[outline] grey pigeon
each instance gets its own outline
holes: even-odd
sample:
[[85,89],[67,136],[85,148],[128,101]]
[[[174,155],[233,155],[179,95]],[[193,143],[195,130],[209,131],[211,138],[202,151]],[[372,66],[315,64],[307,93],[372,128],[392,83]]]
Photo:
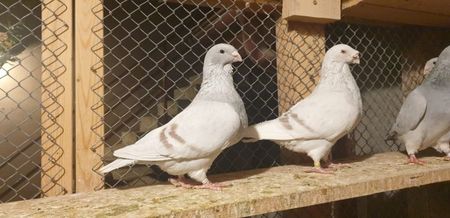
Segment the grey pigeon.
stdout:
[[[119,158],[99,170],[104,174],[118,168],[135,164],[157,165],[163,170],[170,174],[179,176],[175,179],[168,180],[174,185],[189,188],[202,188],[219,190],[226,185],[219,183],[211,183],[208,179],[206,174],[216,157],[226,148],[241,140],[240,131],[247,127],[247,117],[243,102],[234,87],[232,75],[232,63],[242,61],[241,57],[233,46],[226,44],[218,44],[209,49],[205,57],[203,69],[203,79],[200,90],[189,106],[166,124],[150,132],[135,143],[115,151],[113,155]],[[194,185],[184,177],[185,173],[193,180],[201,183],[201,185]]]
[[437,63],[423,83],[408,94],[402,106],[395,122],[387,135],[387,140],[397,140],[405,145],[409,158],[409,163],[423,164],[424,162],[416,158],[415,154],[420,150],[433,146],[438,149],[442,148],[445,150],[444,144],[448,145],[449,137],[448,133],[450,129],[450,46],[442,51],[438,58]]
[[[437,144],[432,147],[439,152],[445,153],[446,155],[445,160],[450,161],[450,147],[449,143],[450,139],[450,132],[449,132],[439,139]],[[438,57],[436,57],[427,61],[424,68],[423,73],[426,78],[431,72],[437,62]]]
[[349,133],[355,128],[361,117],[362,113],[362,103],[359,89],[348,65],[354,63],[359,64],[359,52],[347,45],[343,44],[339,44],[334,46],[327,51],[325,55],[320,73],[320,80],[314,91],[307,97],[296,104],[286,112],[282,114],[279,118],[254,125],[244,130],[243,136],[245,141],[270,140],[293,151],[298,152],[305,153],[314,160],[314,168],[306,172],[329,173],[320,166],[320,160],[329,154],[332,147],[339,138]]
[[438,58],[436,56],[435,58],[431,58],[431,59],[427,61],[424,67],[423,74],[425,77],[429,75],[434,67],[436,63]]

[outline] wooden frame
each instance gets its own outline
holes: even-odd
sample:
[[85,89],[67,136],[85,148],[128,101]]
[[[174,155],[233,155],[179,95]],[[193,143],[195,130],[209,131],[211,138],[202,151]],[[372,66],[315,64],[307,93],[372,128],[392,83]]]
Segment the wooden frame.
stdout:
[[450,181],[450,162],[441,160],[435,157],[424,158],[427,162],[427,167],[405,165],[406,155],[394,152],[377,154],[363,157],[357,160],[352,160],[351,169],[341,169],[333,176],[328,176],[304,173],[305,167],[290,165],[265,169],[260,169],[215,175],[210,178],[216,181],[225,181],[230,182],[234,185],[221,191],[181,189],[169,184],[155,185],[123,190],[113,189],[103,190],[98,192],[23,201],[0,205],[0,216],[7,216],[11,214],[19,214],[25,217],[32,216],[50,217],[63,215],[67,216],[90,217],[114,216],[129,217],[194,217],[198,216],[209,217],[242,217],[320,204],[379,193],[386,191],[415,187],[433,183]]
[[[102,176],[95,172],[101,162],[103,151],[103,145],[99,138],[105,133],[102,121],[104,110],[102,103],[103,89],[102,85],[103,67],[97,63],[104,53],[100,45],[103,35],[102,28],[97,27],[102,17],[102,9],[93,13],[92,9],[101,6],[101,1],[85,0],[74,1],[64,0],[59,1],[44,0],[42,15],[43,23],[42,36],[44,45],[42,52],[44,65],[42,79],[43,90],[42,95],[43,102],[42,125],[47,130],[42,132],[42,166],[47,175],[41,178],[44,196],[64,193],[92,191],[102,183]],[[284,112],[301,98],[305,97],[313,90],[315,81],[319,79],[319,72],[321,60],[325,52],[325,40],[324,25],[281,20],[277,25],[277,59],[280,112]],[[435,26],[450,26],[449,20],[450,12],[434,13],[443,10],[438,7],[439,1],[412,0],[414,4],[406,4],[388,0],[343,0],[342,12],[343,16],[369,19],[379,21],[392,21],[388,16],[373,16],[365,11],[367,7],[375,7],[370,11],[385,10],[404,11],[394,16],[400,16],[398,22]],[[279,3],[279,0],[240,0],[236,3],[227,0],[224,5],[228,6],[236,4],[240,7],[256,6],[253,3]],[[416,20],[415,15],[426,14],[424,21]],[[321,19],[320,14],[311,19],[313,23]],[[305,44],[314,44],[317,50],[313,50]],[[203,1],[193,0],[185,2],[195,4]],[[213,5],[219,1],[206,1]],[[56,61],[55,51],[59,53],[57,57],[60,62]],[[335,0],[333,5],[341,1]],[[426,3],[430,7],[422,7]],[[444,8],[450,8],[446,3]],[[301,83],[307,86],[297,86]]]
[[42,129],[41,134],[42,154],[41,163],[42,169],[41,182],[42,192],[44,196],[49,196],[69,193],[73,193],[73,181],[74,177],[73,166],[73,121],[72,116],[73,106],[73,71],[72,52],[73,46],[72,35],[73,31],[72,20],[72,0],[66,0],[56,1],[50,0],[44,0],[42,3],[42,18],[43,22],[42,31],[42,92],[41,96],[42,102],[42,110],[41,117]]
[[75,55],[75,100],[76,104],[75,119],[76,135],[75,144],[76,158],[75,162],[76,178],[75,186],[77,192],[84,192],[93,191],[102,181],[102,176],[95,172],[95,168],[98,168],[102,161],[100,155],[103,154],[103,144],[98,142],[100,136],[104,134],[103,125],[99,125],[103,117],[103,106],[97,103],[102,102],[103,90],[101,80],[103,76],[103,67],[101,66],[94,68],[94,66],[98,66],[98,55],[103,56],[103,48],[101,47],[92,52],[93,47],[99,43],[102,38],[103,32],[103,28],[94,29],[102,15],[102,10],[96,11],[95,15],[92,10],[101,3],[101,1],[89,0],[77,0],[75,3]]

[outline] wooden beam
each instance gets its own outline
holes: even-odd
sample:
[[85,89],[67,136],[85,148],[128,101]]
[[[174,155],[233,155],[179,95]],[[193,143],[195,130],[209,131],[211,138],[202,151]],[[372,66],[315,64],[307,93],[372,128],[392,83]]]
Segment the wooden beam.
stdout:
[[284,0],[283,3],[282,18],[283,18],[289,21],[312,22],[315,23],[330,23],[341,19],[341,0],[329,0],[325,1],[317,0]]
[[[323,57],[325,54],[325,29],[324,25],[318,24],[294,22],[288,22],[281,18],[276,25],[276,29],[277,71],[278,96],[279,104],[279,114],[283,113],[296,103],[310,94],[319,80],[319,73]],[[301,158],[301,154],[282,149],[282,161],[289,164],[296,163],[301,163],[306,161],[310,162],[310,158]]]
[[73,73],[72,50],[73,46],[72,35],[73,31],[72,20],[72,0],[66,0],[56,1],[50,0],[43,0],[42,5],[42,75],[41,77],[42,91],[41,97],[42,105],[41,121],[42,125],[41,137],[42,151],[41,165],[42,169],[41,174],[41,185],[43,196],[53,196],[73,192],[73,113],[73,99],[74,91],[72,83],[73,79]]
[[264,12],[268,13],[272,12],[276,7],[281,9],[281,5],[282,1],[280,0],[205,0],[184,0],[180,2],[179,0],[167,0],[167,2],[178,4],[193,5],[197,6],[210,7],[227,9],[249,9],[259,13],[264,13]]
[[421,186],[428,184],[450,181],[450,163],[437,157],[427,157],[422,159],[427,161],[427,166],[405,165],[406,154],[394,153],[382,153],[363,157],[352,161],[351,168],[344,168],[336,171],[335,175],[321,175],[304,173],[305,167],[299,166],[285,166],[216,175],[210,178],[214,181],[226,181],[234,185],[219,192],[207,190],[197,190],[177,188],[168,184],[155,185],[124,190],[114,189],[104,190],[92,193],[88,193],[0,204],[0,217],[15,214],[25,217],[36,216],[42,217],[57,216],[99,217],[104,216],[139,217],[194,217],[198,216],[211,217],[242,217],[314,205],[373,194],[388,191]]
[[101,42],[103,35],[103,27],[101,21],[103,14],[103,6],[100,1],[84,0],[77,0],[75,3],[75,66],[76,74],[75,87],[76,93],[75,98],[76,106],[75,110],[76,126],[76,192],[85,192],[92,191],[98,187],[102,187],[102,176],[93,171],[102,165],[101,157],[103,154],[103,146],[101,138],[104,134],[102,119],[104,114],[102,102],[103,90],[103,86],[101,79],[103,76],[103,67],[100,60],[103,55],[103,48]]
[[359,2],[362,2],[380,6],[395,8],[400,9],[404,9],[413,11],[424,12],[428,13],[446,15],[450,15],[450,1],[434,0],[400,0],[402,1],[396,0],[359,0]]
[[401,1],[379,0],[350,0],[348,1],[344,1],[342,5],[342,17],[351,19],[356,18],[401,24],[444,27],[450,27],[450,4],[435,1],[413,0],[411,2],[415,4],[410,4],[409,0],[406,4]]

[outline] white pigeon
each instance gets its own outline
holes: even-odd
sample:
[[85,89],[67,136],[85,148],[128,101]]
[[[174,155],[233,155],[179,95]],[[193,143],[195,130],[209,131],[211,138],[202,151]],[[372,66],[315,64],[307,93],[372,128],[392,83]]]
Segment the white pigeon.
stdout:
[[245,129],[243,135],[244,141],[271,140],[282,146],[296,152],[305,153],[314,160],[314,168],[308,172],[328,173],[320,167],[320,160],[329,154],[332,147],[339,138],[349,133],[355,128],[361,117],[362,113],[362,103],[359,89],[350,71],[349,64],[354,63],[358,65],[360,60],[358,51],[345,44],[340,44],[334,46],[327,51],[325,55],[320,73],[320,80],[314,91],[307,97],[299,102],[278,118],[273,120],[267,121],[257,124]]
[[416,164],[424,164],[424,161],[418,160],[415,155],[418,151],[432,146],[439,151],[447,153],[447,159],[450,158],[448,145],[450,138],[450,45],[443,50],[439,56],[435,66],[432,68],[431,72],[422,84],[409,93],[402,106],[395,122],[387,135],[387,140],[397,140],[405,145],[409,158],[408,162]]
[[[118,159],[100,169],[100,173],[106,173],[118,168],[135,164],[157,165],[169,174],[178,176],[177,179],[168,179],[173,185],[189,188],[201,188],[219,190],[226,185],[218,183],[213,183],[209,181],[206,174],[216,157],[226,148],[241,140],[240,131],[247,127],[247,117],[243,102],[236,90],[233,83],[231,63],[243,61],[241,57],[233,46],[226,44],[218,44],[209,49],[204,59],[203,78],[200,90],[189,106],[166,124],[148,133],[134,144],[116,150],[114,154]],[[202,184],[196,186],[184,178],[185,173],[194,180]]]

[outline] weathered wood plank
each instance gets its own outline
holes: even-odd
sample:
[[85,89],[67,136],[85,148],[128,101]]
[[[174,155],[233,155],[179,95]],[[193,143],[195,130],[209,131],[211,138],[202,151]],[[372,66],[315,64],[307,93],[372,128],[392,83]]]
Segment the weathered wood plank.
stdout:
[[450,162],[434,157],[423,158],[428,164],[421,166],[404,164],[406,160],[406,155],[398,153],[383,153],[364,157],[351,163],[351,168],[340,169],[335,175],[320,175],[304,173],[305,167],[291,165],[266,169],[261,169],[211,176],[213,181],[227,181],[234,185],[221,191],[199,190],[190,190],[174,187],[169,184],[149,186],[131,189],[121,190],[114,189],[95,192],[8,203],[0,205],[0,216],[47,217],[71,216],[88,217],[114,216],[143,217],[193,217],[197,216],[208,217],[212,216],[223,217],[241,217],[294,208],[303,207],[387,191],[407,188],[446,181],[450,181]]
[[431,13],[433,14],[450,15],[450,1],[434,0],[401,0],[403,1],[395,0],[348,0],[346,1],[344,0],[343,8],[345,8],[360,2],[367,3],[380,6],[400,9],[404,9],[414,11]]
[[[281,18],[276,25],[277,75],[279,110],[279,114],[283,113],[296,103],[310,94],[319,80],[319,74],[322,60],[325,54],[325,29],[324,25],[318,24],[294,22],[288,22]],[[282,148],[282,161],[289,164],[305,162],[305,156]],[[311,159],[306,158],[308,162]]]
[[92,8],[97,9],[102,1],[84,0],[79,0],[75,2],[75,53],[76,71],[75,75],[76,79],[75,86],[76,91],[75,100],[77,104],[75,110],[76,136],[76,192],[83,192],[92,191],[102,183],[102,176],[96,173],[93,169],[100,166],[101,160],[100,155],[103,155],[103,144],[99,144],[100,138],[103,134],[103,125],[100,123],[104,113],[102,104],[103,88],[101,81],[103,74],[103,67],[98,65],[99,57],[103,55],[103,51],[101,46],[97,46],[93,49],[99,42],[102,37],[103,29],[98,27],[102,14],[102,9],[96,10],[95,15]]
[[41,79],[42,89],[41,100],[42,98],[42,110],[41,117],[42,129],[41,138],[42,150],[41,165],[42,169],[41,178],[41,182],[42,192],[44,196],[53,196],[73,192],[73,134],[73,99],[74,91],[72,83],[73,79],[73,75],[72,50],[73,46],[72,35],[73,31],[72,20],[72,0],[66,0],[56,1],[50,0],[44,0],[42,3],[42,73]]
[[306,0],[284,0],[283,3],[282,17],[290,21],[296,21],[318,23],[330,23],[341,19],[341,0],[316,1]]
[[351,19],[358,18],[370,20],[400,24],[406,24],[427,26],[450,27],[450,4],[443,1],[434,1],[414,0],[402,3],[402,1],[378,0],[349,0],[342,3],[342,17]]

